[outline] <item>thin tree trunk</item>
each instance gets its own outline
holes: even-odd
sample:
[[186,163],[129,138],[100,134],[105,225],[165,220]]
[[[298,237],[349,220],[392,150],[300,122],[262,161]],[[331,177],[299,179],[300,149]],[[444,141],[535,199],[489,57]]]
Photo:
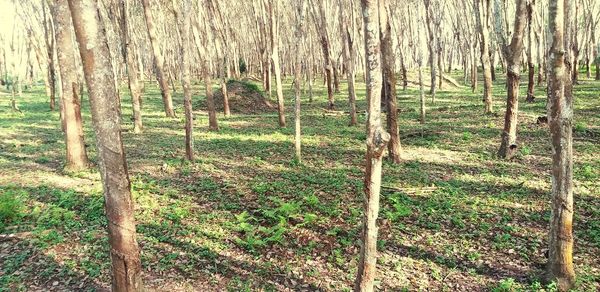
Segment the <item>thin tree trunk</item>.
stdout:
[[366,167],[364,184],[365,188],[364,214],[361,238],[362,242],[357,276],[354,287],[354,291],[369,292],[373,291],[376,271],[377,245],[377,219],[379,211],[379,200],[381,183],[383,154],[390,138],[388,133],[382,128],[380,103],[382,86],[382,73],[380,56],[379,21],[379,13],[378,0],[361,0],[364,23],[365,49],[367,84],[367,102],[368,106]]
[[[349,111],[350,121],[349,126],[354,126],[357,124],[356,103],[355,78],[355,56],[354,39],[355,25],[353,13],[353,9],[351,9],[352,13],[351,18],[351,28],[348,24],[348,20],[344,13],[344,7],[342,1],[339,1],[340,13],[340,23],[342,39],[343,58],[346,69],[348,88],[348,94],[350,113]],[[353,2],[351,2],[351,7],[353,7]]]
[[[493,93],[491,62],[489,55],[489,35],[488,24],[491,12],[490,0],[474,0],[475,12],[477,20],[480,37],[481,61],[483,70],[484,88],[483,100],[485,108],[484,113],[488,114],[493,112],[492,92]],[[484,9],[480,9],[482,5]]]
[[51,112],[55,110],[56,98],[56,72],[54,60],[54,52],[55,42],[53,37],[54,33],[52,22],[46,15],[46,1],[42,0],[42,10],[44,21],[44,29],[46,45],[47,53],[47,58],[48,70],[47,72],[50,88],[49,92],[50,102],[49,104]]
[[57,0],[49,4],[56,33],[57,54],[62,84],[61,105],[63,128],[65,138],[66,152],[66,161],[65,168],[74,171],[85,169],[89,166],[89,162],[85,147],[82,118],[81,114],[78,79],[77,76],[77,67],[75,63],[75,51],[73,45],[73,36],[72,23],[67,0]]
[[214,98],[212,90],[212,80],[210,70],[211,67],[208,61],[205,61],[204,78],[206,90],[206,96],[207,104],[209,119],[209,130],[213,131],[217,131],[219,130],[214,102]]
[[510,45],[504,47],[507,63],[507,103],[505,115],[504,126],[502,134],[501,145],[498,152],[498,156],[502,158],[509,159],[513,157],[517,152],[517,130],[518,102],[521,67],[520,61],[523,50],[523,35],[527,20],[526,0],[518,0],[515,20],[514,31]]
[[528,88],[526,100],[528,102],[533,102],[535,98],[534,94],[535,82],[535,66],[533,60],[533,10],[535,6],[535,0],[531,0],[527,5],[528,34],[528,48],[527,52],[528,70]]
[[430,56],[429,61],[431,81],[430,93],[433,101],[435,101],[436,90],[437,82],[437,57],[438,57],[436,48],[437,46],[437,32],[436,34],[433,18],[434,11],[432,5],[432,0],[424,0],[425,8],[426,11],[427,27],[429,38],[428,42],[427,42],[429,50]]
[[279,31],[277,18],[275,17],[276,9],[278,13],[279,7],[279,0],[271,0],[269,4],[269,8],[270,28],[272,60],[273,64],[276,84],[278,110],[279,126],[284,127],[286,126],[285,115],[285,109],[282,85],[280,64],[279,55]]
[[148,34],[152,48],[157,80],[159,84],[163,101],[165,113],[167,117],[175,117],[172,99],[168,83],[168,76],[165,75],[164,64],[164,56],[161,54],[158,40],[150,5],[150,0],[142,0],[143,10]]
[[295,93],[295,108],[294,112],[295,118],[295,133],[294,137],[295,153],[295,157],[300,164],[302,160],[301,157],[301,102],[300,85],[301,79],[302,57],[300,53],[301,51],[301,43],[304,36],[304,30],[303,32],[305,6],[306,2],[304,0],[300,0],[300,2],[296,8],[298,9],[296,16],[297,16],[297,21],[295,50],[296,54],[294,74],[295,86],[294,85]]
[[393,51],[391,31],[391,22],[388,17],[389,3],[387,0],[380,0],[381,5],[379,10],[381,47],[381,52],[383,79],[383,89],[381,94],[386,103],[387,109],[386,121],[387,125],[387,129],[390,134],[390,140],[388,144],[389,158],[393,163],[398,164],[401,162],[401,147],[399,134],[397,105],[395,67],[395,57]]
[[549,237],[548,280],[557,282],[560,291],[567,291],[575,285],[575,274],[573,264],[573,234],[572,230],[573,210],[573,164],[572,131],[573,115],[572,104],[573,100],[571,79],[568,61],[569,54],[565,48],[569,48],[569,33],[565,31],[565,19],[569,19],[565,10],[566,0],[550,0],[549,14],[550,30],[552,37],[552,44],[549,62],[550,70],[548,78],[548,118],[550,129],[553,154],[552,181],[552,208]]
[[128,87],[129,87],[132,100],[132,106],[134,123],[134,127],[133,129],[134,133],[142,133],[143,127],[141,112],[141,95],[137,69],[134,51],[134,47],[131,41],[129,33],[129,0],[121,0],[121,36],[124,48],[122,51],[126,62],[126,67],[128,79]]
[[173,0],[173,6],[175,13],[175,21],[178,29],[180,41],[182,80],[182,84],[184,96],[185,126],[185,159],[192,161],[194,160],[193,138],[193,113],[191,100],[192,96],[190,62],[191,62],[189,45],[190,41],[190,30],[191,26],[190,15],[190,5],[189,0],[183,0],[182,2],[183,20],[181,24],[179,20],[179,7],[177,1]]
[[108,220],[108,232],[112,265],[112,291],[143,291],[141,272],[140,251],[136,239],[136,231],[134,216],[134,206],[124,149],[122,141],[117,95],[114,85],[107,41],[104,28],[100,19],[99,11],[96,1],[90,0],[68,0],[78,42],[90,99],[93,126],[96,134],[100,170],[104,191],[106,215]]

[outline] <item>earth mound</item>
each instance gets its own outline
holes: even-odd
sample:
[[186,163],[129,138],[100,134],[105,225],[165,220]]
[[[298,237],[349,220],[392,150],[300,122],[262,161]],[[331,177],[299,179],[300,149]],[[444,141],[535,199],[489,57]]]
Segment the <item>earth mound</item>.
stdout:
[[[267,99],[257,85],[247,81],[229,80],[226,85],[228,94],[229,106],[232,113],[251,114],[256,114],[260,113],[271,112],[275,110],[275,106]],[[222,112],[223,110],[223,94],[221,88],[219,88],[213,91],[216,110]],[[203,105],[207,105],[205,101]]]

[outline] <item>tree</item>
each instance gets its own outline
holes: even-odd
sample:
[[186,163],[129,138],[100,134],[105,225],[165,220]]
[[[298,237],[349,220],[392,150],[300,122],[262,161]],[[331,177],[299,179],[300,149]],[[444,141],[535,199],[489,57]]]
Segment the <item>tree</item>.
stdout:
[[435,101],[436,92],[437,68],[437,60],[438,56],[436,48],[438,43],[436,27],[434,20],[434,9],[432,1],[438,1],[436,0],[423,0],[425,5],[427,25],[427,29],[429,38],[427,43],[428,45],[430,55],[429,58],[429,62],[431,73],[431,82],[430,93],[432,97],[432,101]]
[[295,48],[296,54],[294,74],[295,105],[295,137],[294,141],[295,147],[295,156],[298,162],[301,162],[301,95],[300,90],[301,74],[302,64],[301,45],[304,34],[304,14],[306,7],[306,3],[304,0],[300,0],[296,8],[296,39]]
[[163,101],[165,113],[167,117],[175,117],[175,112],[174,112],[172,99],[167,79],[164,70],[164,57],[160,50],[153,18],[150,4],[150,0],[142,0],[143,10],[145,18],[148,35],[152,47],[152,51],[154,58],[154,62],[156,73],[156,77],[159,84]]
[[132,105],[134,124],[134,133],[139,133],[143,130],[143,126],[141,112],[141,96],[140,83],[138,79],[138,75],[134,53],[134,47],[130,38],[129,4],[130,0],[121,0],[120,14],[121,26],[120,24],[121,32],[121,36],[122,44],[124,47],[122,51],[123,57],[125,61],[128,79],[128,84],[132,100]]
[[390,141],[388,144],[389,158],[392,162],[397,164],[401,162],[400,155],[401,147],[399,134],[398,121],[397,99],[396,95],[395,56],[393,51],[392,38],[391,22],[388,16],[389,8],[389,0],[380,0],[380,26],[381,48],[382,69],[383,73],[383,87],[381,95],[385,102],[387,111],[386,115],[387,129],[390,134]]
[[572,135],[573,111],[572,80],[568,48],[570,43],[568,28],[564,27],[569,23],[568,18],[569,11],[567,7],[569,1],[563,0],[550,0],[549,13],[550,31],[552,43],[548,63],[549,67],[548,82],[548,117],[552,149],[552,208],[549,237],[548,280],[557,282],[560,291],[566,291],[573,287],[575,280],[575,274],[573,264],[573,234],[572,230],[573,210],[573,162]]
[[533,33],[533,14],[535,7],[535,0],[530,0],[527,4],[527,8],[528,36],[527,60],[528,66],[528,86],[526,102],[533,102],[535,98],[534,94],[535,80],[535,66],[533,60],[533,48],[534,44]]
[[[335,107],[334,95],[333,80],[333,67],[331,55],[330,41],[327,29],[327,19],[325,5],[324,0],[311,0],[312,4],[312,9],[313,15],[319,36],[320,36],[321,45],[323,53],[324,61],[325,78],[326,78],[328,97],[328,109],[333,110]],[[317,2],[318,7],[315,7],[314,1],[318,1]],[[319,9],[318,10],[318,18],[317,18],[315,10]]]
[[272,55],[271,57],[275,76],[277,97],[278,109],[279,127],[286,127],[285,116],[285,110],[280,66],[279,55],[279,23],[275,15],[279,8],[279,0],[270,0],[269,7],[268,5],[269,13],[270,33],[271,47],[271,51]]
[[355,65],[356,51],[354,43],[355,35],[354,7],[353,5],[354,1],[350,1],[350,7],[352,11],[351,20],[351,25],[348,24],[348,20],[344,12],[344,6],[342,0],[337,0],[340,8],[340,31],[342,42],[344,64],[346,69],[348,88],[348,97],[350,109],[349,116],[350,114],[350,126],[354,126],[357,124],[356,103],[355,76]]
[[193,114],[191,98],[192,96],[190,67],[190,51],[189,47],[190,39],[190,29],[191,25],[190,16],[190,12],[191,6],[188,0],[183,0],[182,4],[183,8],[183,20],[180,24],[179,17],[179,7],[177,1],[173,0],[172,2],[175,15],[176,23],[179,34],[180,42],[182,82],[184,97],[185,125],[185,158],[190,161],[194,160],[193,139]]
[[141,273],[140,252],[136,239],[134,208],[124,149],[122,141],[118,100],[117,93],[113,80],[113,73],[105,31],[100,19],[98,3],[94,0],[69,0],[69,6],[78,43],[90,100],[93,127],[96,134],[99,159],[99,168],[104,189],[105,207],[108,224],[108,232],[112,265],[112,291],[143,291]]
[[491,0],[474,0],[475,13],[477,20],[477,25],[479,32],[480,39],[481,61],[483,71],[484,87],[483,99],[485,107],[484,113],[488,114],[493,112],[493,106],[492,95],[493,91],[492,78],[492,72],[490,59],[489,40],[490,39],[489,32],[489,21],[491,14]]
[[[521,68],[521,58],[524,46],[523,41],[524,30],[527,22],[526,0],[517,0],[516,5],[516,13],[515,17],[514,30],[510,44],[508,46],[504,33],[504,29],[502,25],[496,25],[497,34],[502,41],[503,46],[502,51],[507,63],[507,101],[503,131],[501,137],[501,144],[497,155],[502,158],[509,159],[513,157],[517,152],[517,125],[519,88]],[[503,18],[500,8],[499,0],[495,0],[496,18],[501,20]],[[500,20],[495,23],[501,23]]]
[[62,92],[60,102],[61,106],[62,126],[64,134],[66,149],[66,161],[65,168],[71,170],[81,170],[89,167],[89,162],[85,146],[83,128],[83,123],[81,113],[81,103],[79,95],[79,87],[77,75],[78,66],[75,62],[75,50],[73,46],[73,28],[67,0],[58,0],[48,3],[56,31],[55,36],[58,61]]
[[46,15],[46,5],[43,3],[47,0],[42,0],[42,13],[44,25],[45,42],[46,46],[47,58],[48,69],[47,73],[48,75],[49,87],[47,93],[49,93],[50,101],[49,105],[52,112],[55,108],[56,92],[56,70],[54,60],[55,45],[54,34],[54,28],[52,24],[52,20]]
[[367,87],[367,103],[368,107],[367,130],[367,148],[365,177],[364,184],[365,188],[364,213],[361,236],[362,242],[354,291],[373,291],[376,269],[377,247],[377,219],[379,211],[379,200],[381,184],[383,154],[390,138],[389,134],[383,129],[381,119],[381,108],[382,72],[380,50],[381,45],[379,36],[380,32],[379,21],[380,14],[378,0],[361,0],[364,23],[365,56]]

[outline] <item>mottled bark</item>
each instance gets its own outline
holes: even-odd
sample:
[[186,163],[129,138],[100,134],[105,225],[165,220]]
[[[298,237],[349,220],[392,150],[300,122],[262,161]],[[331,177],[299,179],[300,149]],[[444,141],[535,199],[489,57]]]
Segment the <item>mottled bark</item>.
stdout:
[[285,114],[285,109],[282,85],[280,64],[279,55],[279,34],[278,21],[275,15],[278,9],[279,5],[279,0],[271,0],[269,4],[270,35],[271,45],[271,58],[273,66],[275,76],[277,97],[278,111],[278,119],[280,127],[286,127]]
[[534,94],[535,82],[535,67],[533,59],[533,47],[534,43],[533,32],[533,12],[535,5],[535,0],[530,0],[527,5],[528,37],[527,61],[528,65],[528,87],[526,101],[529,102],[533,102],[535,98]]
[[475,11],[480,38],[481,62],[483,71],[484,87],[483,97],[484,107],[484,113],[488,114],[493,112],[493,106],[492,95],[493,91],[492,78],[492,72],[490,58],[489,42],[490,38],[489,33],[489,20],[491,13],[491,5],[490,0],[474,0]]
[[75,62],[75,50],[73,46],[73,27],[67,0],[57,0],[50,4],[50,9],[56,33],[55,35],[58,61],[59,65],[62,85],[61,101],[62,123],[66,148],[66,161],[65,168],[71,170],[81,170],[89,167],[89,162],[85,147],[82,118],[81,113],[81,104],[79,94],[79,88],[77,72],[78,68]]
[[548,82],[548,117],[552,147],[552,208],[549,237],[548,272],[547,276],[549,281],[556,281],[560,291],[567,291],[575,285],[575,275],[573,263],[573,233],[572,229],[573,219],[573,153],[572,144],[573,104],[572,87],[568,58],[569,54],[565,52],[569,42],[568,33],[565,33],[565,20],[567,11],[565,11],[566,0],[550,0],[549,14],[550,30],[552,41],[548,63],[549,67]]
[[206,61],[205,64],[204,74],[203,78],[205,83],[206,91],[206,97],[209,119],[209,130],[214,131],[218,131],[219,129],[217,120],[213,94],[212,87],[212,81],[210,69],[210,65],[208,61]]
[[364,203],[364,213],[361,236],[362,241],[357,276],[354,287],[354,291],[369,292],[374,290],[374,282],[376,274],[377,244],[377,219],[379,211],[379,200],[381,184],[383,154],[389,140],[389,135],[382,127],[380,107],[382,84],[382,73],[380,56],[379,21],[378,0],[361,0],[364,23],[366,75],[367,81],[367,100],[368,108],[367,129],[367,142],[366,165],[364,185],[365,198]]
[[393,163],[397,164],[401,162],[401,147],[399,134],[396,89],[395,64],[395,58],[393,50],[391,23],[388,17],[389,5],[388,0],[379,0],[380,4],[379,15],[380,23],[381,55],[383,78],[383,86],[381,94],[383,99],[385,100],[387,112],[386,116],[387,130],[390,134],[390,140],[388,144],[389,158]]
[[302,162],[301,155],[301,95],[300,91],[301,75],[302,62],[301,47],[302,40],[304,36],[304,15],[306,2],[303,0],[299,0],[298,6],[295,8],[299,11],[296,12],[296,36],[295,49],[296,55],[294,73],[294,82],[295,104],[294,112],[295,120],[295,132],[294,136],[295,156],[298,162]]
[[99,159],[99,168],[103,185],[111,259],[112,263],[112,291],[143,291],[141,272],[140,252],[136,239],[134,208],[124,149],[122,141],[117,93],[113,80],[113,73],[105,31],[100,18],[97,2],[93,0],[69,0],[69,4],[84,70],[87,87],[89,92],[93,127],[96,134]]
[[527,19],[526,0],[517,0],[516,9],[516,13],[514,29],[510,45],[504,45],[504,53],[507,63],[507,101],[503,131],[501,137],[501,145],[498,152],[498,156],[502,158],[509,159],[513,157],[517,152],[517,128],[518,104],[521,64],[521,57],[523,50],[523,37]]
[[353,14],[350,18],[351,24],[348,24],[348,20],[344,12],[344,6],[341,0],[339,1],[340,13],[340,25],[341,29],[340,33],[342,36],[342,46],[343,58],[346,69],[348,88],[349,111],[350,121],[349,125],[354,127],[357,123],[356,102],[355,77],[355,57],[356,55],[354,41],[355,24]]
[[134,48],[129,33],[129,0],[121,0],[121,37],[123,44],[122,54],[126,62],[126,67],[128,79],[128,87],[129,87],[132,100],[132,111],[134,123],[134,127],[133,129],[134,133],[142,133],[143,127],[141,112],[141,92],[138,77],[137,67],[134,52]]
[[175,20],[179,34],[180,42],[181,66],[182,78],[181,80],[183,89],[184,99],[185,125],[185,159],[192,161],[194,160],[193,137],[193,124],[192,95],[191,81],[190,62],[191,62],[189,45],[190,41],[190,31],[191,27],[190,14],[190,10],[191,6],[188,0],[183,0],[182,3],[183,19],[180,24],[179,18],[181,17],[179,12],[178,1],[173,0],[173,6],[175,14]]
[[150,5],[150,0],[142,0],[143,10],[149,38],[152,48],[153,57],[156,73],[156,77],[160,88],[164,106],[165,113],[167,117],[175,117],[175,114],[171,94],[168,83],[168,76],[165,75],[164,64],[164,57],[161,53],[158,40]]

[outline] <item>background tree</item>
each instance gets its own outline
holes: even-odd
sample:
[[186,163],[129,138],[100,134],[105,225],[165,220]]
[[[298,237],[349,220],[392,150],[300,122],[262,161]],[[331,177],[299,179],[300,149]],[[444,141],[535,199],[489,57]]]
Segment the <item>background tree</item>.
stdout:
[[62,83],[60,100],[62,117],[62,126],[65,138],[66,152],[66,161],[65,168],[71,170],[81,170],[89,167],[89,162],[85,146],[83,128],[83,122],[81,114],[81,99],[79,96],[79,86],[77,78],[77,70],[79,69],[75,61],[75,50],[73,46],[74,35],[72,23],[67,0],[57,0],[53,2],[48,2],[56,31],[56,45],[61,84]]

